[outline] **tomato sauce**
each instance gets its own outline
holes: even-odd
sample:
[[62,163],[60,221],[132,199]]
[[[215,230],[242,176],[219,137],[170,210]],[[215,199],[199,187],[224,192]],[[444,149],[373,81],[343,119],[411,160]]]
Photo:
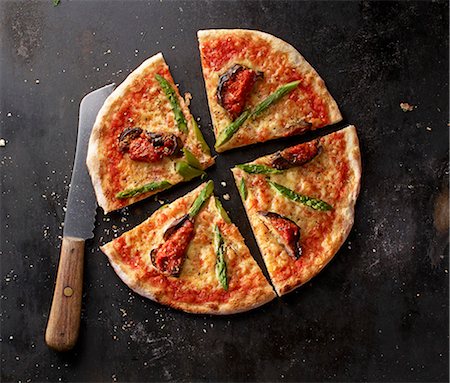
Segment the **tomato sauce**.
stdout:
[[316,93],[311,83],[306,79],[295,68],[289,67],[288,56],[285,52],[274,51],[272,47],[265,40],[259,39],[250,39],[245,37],[227,36],[222,38],[204,42],[201,47],[202,61],[204,67],[210,70],[217,71],[221,74],[232,64],[248,60],[256,66],[253,70],[263,71],[265,79],[271,78],[276,80],[276,82],[271,81],[270,84],[262,85],[267,91],[267,96],[278,87],[284,84],[301,79],[299,86],[289,94],[288,99],[299,105],[302,110],[307,114],[311,113],[314,128],[318,128],[329,124],[328,107]]
[[[113,198],[117,192],[122,191],[121,174],[121,164],[124,154],[119,150],[118,137],[125,128],[133,125],[133,120],[139,120],[142,106],[150,101],[147,101],[153,99],[162,91],[159,87],[153,88],[157,82],[153,73],[135,82],[126,95],[121,99],[121,103],[117,110],[112,117],[107,130],[102,138],[102,148],[105,152],[106,156],[106,168],[101,168],[104,190],[108,199]],[[164,66],[156,72],[164,77],[172,83],[173,81],[168,68]],[[127,204],[127,200],[121,200],[115,199],[115,205],[119,207]],[[109,178],[104,176],[109,174]],[[150,91],[152,89],[156,90]]]

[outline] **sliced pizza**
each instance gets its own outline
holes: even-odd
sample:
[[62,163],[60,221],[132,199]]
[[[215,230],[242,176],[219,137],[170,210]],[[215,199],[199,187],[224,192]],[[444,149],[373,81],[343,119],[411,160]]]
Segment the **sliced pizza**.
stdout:
[[252,30],[228,29],[199,31],[198,35],[202,67],[208,101],[216,139],[215,149],[220,152],[234,148],[278,138],[301,134],[340,121],[342,117],[336,104],[319,75],[293,46],[269,34]]
[[148,219],[133,229],[101,247],[120,278],[133,290],[146,297],[177,309],[193,313],[228,314],[245,311],[261,305],[273,299],[276,295],[253,258],[236,226],[230,220],[219,200],[213,197],[213,184],[210,180],[174,202],[160,208]]
[[92,180],[99,205],[107,212],[124,207],[178,183],[204,174],[204,169],[212,165],[214,161],[197,125],[172,78],[161,53],[148,59],[129,75],[124,81],[107,99],[98,114],[90,139],[87,160],[87,164]]
[[297,145],[242,165],[237,165],[232,171],[254,234],[273,284],[278,294],[282,295],[305,283],[317,274],[333,257],[348,236],[354,220],[354,207],[360,188],[361,166],[359,145],[355,127],[349,126],[344,129],[325,136],[317,140]]

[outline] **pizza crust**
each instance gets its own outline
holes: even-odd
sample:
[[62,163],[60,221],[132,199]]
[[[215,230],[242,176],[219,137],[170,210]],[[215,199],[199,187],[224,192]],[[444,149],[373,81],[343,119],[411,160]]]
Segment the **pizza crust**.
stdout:
[[[281,296],[304,284],[316,275],[329,263],[346,239],[354,222],[354,208],[360,188],[361,168],[361,161],[358,140],[355,127],[350,126],[342,130],[323,137],[327,146],[324,150],[340,151],[339,145],[345,141],[345,147],[342,153],[338,153],[338,159],[344,161],[348,165],[349,173],[347,177],[339,182],[345,185],[344,196],[333,197],[336,190],[330,187],[330,180],[326,177],[333,177],[334,166],[327,175],[326,162],[315,167],[314,160],[308,165],[291,169],[285,174],[285,180],[281,174],[275,182],[289,186],[293,189],[305,190],[305,194],[324,199],[335,208],[329,212],[318,212],[292,201],[272,190],[259,175],[249,175],[242,170],[237,168],[232,169],[238,188],[242,178],[248,184],[248,196],[244,204],[254,234],[273,284],[277,292]],[[302,245],[304,253],[297,262],[292,259],[264,224],[257,213],[260,210],[270,210],[287,217],[293,217],[302,230],[302,239],[307,243]],[[332,140],[338,134],[343,136],[335,146]],[[264,163],[268,155],[255,161],[257,163]],[[308,166],[318,174],[309,173]],[[327,201],[327,193],[331,193],[330,197]],[[329,167],[334,165],[330,162]]]
[[[184,215],[205,184],[199,187],[166,207],[157,211],[140,225],[100,248],[107,255],[112,266],[122,281],[138,294],[174,308],[193,313],[225,315],[246,311],[262,305],[273,299],[276,295],[249,252],[236,226],[222,219],[212,196],[196,218],[196,234],[190,244],[182,271],[178,278],[159,275],[150,262],[148,255],[151,248],[161,240],[162,234],[174,219]],[[226,243],[231,244],[227,253],[227,265],[230,284],[228,292],[221,291],[215,275],[215,255],[211,238],[213,224],[219,224]],[[126,252],[117,250],[121,236],[132,248],[131,254],[140,254],[131,263],[127,260],[129,256]],[[203,293],[204,301],[196,301]]]
[[[309,81],[313,88],[317,98],[321,99],[328,108],[328,124],[336,123],[343,120],[337,104],[328,91],[323,80],[315,70],[293,46],[278,38],[267,33],[254,30],[234,29],[221,29],[217,30],[202,30],[198,31],[198,37],[201,53],[203,44],[210,41],[228,36],[256,39],[266,42],[271,48],[271,52],[275,52],[278,54],[287,54],[288,66],[297,70]],[[215,149],[219,152],[250,144],[257,142],[261,142],[281,137],[304,133],[307,130],[313,130],[317,128],[314,124],[310,128],[300,131],[295,128],[284,127],[284,131],[274,124],[273,128],[266,132],[264,137],[258,137],[258,127],[263,128],[263,125],[268,123],[262,121],[260,124],[254,123],[255,126],[245,127],[249,135],[243,135],[244,128],[240,129],[229,141]],[[224,69],[231,65],[228,61],[219,71],[206,69],[204,60],[202,56],[202,66],[207,94],[210,113],[213,121],[214,130],[216,138],[220,133],[231,121],[225,110],[218,103],[215,96],[219,75],[224,72]],[[249,66],[253,63],[248,62]]]
[[114,104],[120,101],[127,92],[130,86],[140,77],[145,73],[148,68],[158,62],[164,62],[162,53],[159,53],[146,60],[125,79],[108,97],[105,101],[96,118],[92,131],[89,142],[87,157],[86,163],[91,177],[98,203],[103,209],[105,213],[107,213],[115,209],[107,199],[103,191],[101,180],[100,169],[101,163],[98,154],[100,137],[104,122],[107,118]]

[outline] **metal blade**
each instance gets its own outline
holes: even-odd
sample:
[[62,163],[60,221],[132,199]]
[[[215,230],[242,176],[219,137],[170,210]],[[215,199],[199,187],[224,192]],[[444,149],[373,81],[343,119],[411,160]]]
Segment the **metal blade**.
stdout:
[[97,204],[95,195],[87,168],[86,161],[89,138],[97,115],[107,97],[111,94],[115,87],[115,84],[111,84],[102,88],[95,90],[84,97],[80,104],[78,133],[76,151],[73,170],[67,202],[67,206],[64,223],[64,228],[63,235],[66,237],[73,237],[83,239],[93,238],[93,233]]

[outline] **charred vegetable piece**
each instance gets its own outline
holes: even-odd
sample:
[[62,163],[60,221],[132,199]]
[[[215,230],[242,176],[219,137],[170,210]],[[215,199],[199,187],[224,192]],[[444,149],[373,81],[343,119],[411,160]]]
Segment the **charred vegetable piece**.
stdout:
[[324,201],[319,199],[303,195],[296,192],[284,186],[274,182],[267,180],[270,185],[281,194],[286,197],[293,201],[301,203],[316,210],[326,211],[334,208]]
[[173,276],[179,276],[181,268],[186,256],[186,251],[194,235],[194,220],[185,215],[180,221],[173,225],[166,232],[164,236],[165,242],[161,244],[158,248],[152,250],[150,253],[151,262],[158,271],[164,275]]
[[146,132],[139,128],[127,128],[119,135],[119,147],[121,151],[129,153],[131,159],[135,161],[148,162],[152,163],[161,161],[165,157],[174,155],[178,153],[182,145],[181,141],[177,136]]
[[236,167],[243,170],[247,173],[252,174],[274,174],[281,173],[281,171],[277,169],[260,164],[238,164],[240,165],[236,165]]
[[121,133],[118,138],[119,142],[119,149],[122,151],[128,151],[131,142],[139,137],[143,131],[141,128],[137,127],[133,128],[125,128]]
[[150,258],[152,263],[157,270],[164,275],[174,276],[178,276],[185,258],[187,248],[194,235],[194,218],[199,212],[204,204],[212,194],[214,186],[212,181],[209,181],[194,202],[191,207],[188,214],[173,222],[165,232],[163,236],[164,242],[159,246],[150,252]]
[[256,72],[251,69],[238,64],[235,64],[220,77],[217,89],[217,98],[219,103],[229,114],[233,122],[244,110],[246,102],[257,79],[262,76],[262,72]]
[[215,269],[216,271],[216,275],[220,284],[224,290],[228,290],[227,266],[224,257],[226,251],[226,247],[223,238],[217,225],[216,224],[214,228],[214,232],[216,259],[216,265]]
[[116,198],[122,199],[127,198],[133,197],[137,195],[152,191],[159,190],[161,190],[169,187],[173,185],[167,181],[162,181],[160,182],[152,182],[139,187],[122,191],[116,194]]
[[178,154],[182,148],[183,145],[181,139],[177,136],[173,134],[164,134],[160,133],[146,132],[147,137],[152,144],[157,150],[162,151],[164,156],[169,156]]
[[319,140],[314,141],[300,144],[276,153],[273,156],[271,165],[277,169],[282,170],[297,166],[300,166],[310,161],[316,157],[320,153],[320,149]]
[[158,82],[163,90],[170,103],[172,110],[173,111],[178,128],[181,132],[186,133],[188,132],[188,129],[186,121],[178,100],[178,97],[175,91],[170,84],[165,78],[158,74],[157,73],[155,77]]
[[278,240],[283,246],[290,257],[297,259],[302,255],[302,249],[300,243],[300,229],[298,225],[291,220],[276,213],[272,212],[258,212],[263,218],[263,220],[268,228],[274,233]]

